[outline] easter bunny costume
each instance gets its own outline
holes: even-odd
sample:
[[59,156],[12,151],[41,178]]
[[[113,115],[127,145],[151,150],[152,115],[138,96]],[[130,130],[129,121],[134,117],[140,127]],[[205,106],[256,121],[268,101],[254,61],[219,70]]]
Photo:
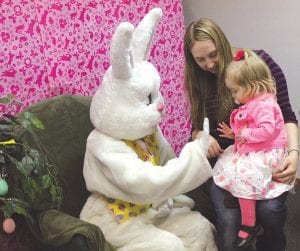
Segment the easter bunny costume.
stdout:
[[212,251],[217,250],[214,238],[214,226],[198,212],[192,211],[193,201],[182,194],[197,187],[206,181],[212,174],[211,168],[206,157],[209,131],[208,120],[204,122],[205,133],[202,138],[186,144],[177,158],[159,127],[164,109],[164,102],[159,90],[160,86],[160,77],[154,66],[148,60],[150,44],[157,24],[162,14],[161,9],[155,7],[142,20],[135,29],[130,22],[124,22],[119,24],[112,38],[110,55],[111,65],[105,74],[101,85],[93,97],[90,110],[90,118],[95,128],[88,137],[83,172],[87,188],[91,193],[82,210],[80,217],[84,220],[99,226],[109,242],[119,250],[146,250],[179,251],[183,250]]

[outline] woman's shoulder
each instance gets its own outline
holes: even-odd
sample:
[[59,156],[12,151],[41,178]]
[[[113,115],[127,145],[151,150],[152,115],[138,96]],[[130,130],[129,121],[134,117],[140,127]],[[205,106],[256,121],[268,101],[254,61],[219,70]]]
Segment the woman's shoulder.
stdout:
[[[269,61],[270,59],[273,60],[271,56],[263,49],[252,49],[248,48],[253,51],[260,57],[265,61]],[[232,47],[232,51],[234,55],[238,50],[240,50],[244,48]]]
[[253,51],[260,57],[265,60],[271,58],[271,57],[265,50],[261,49],[254,49]]
[[[278,68],[280,68],[273,58],[264,50],[260,49],[261,50],[254,50],[255,53],[267,64],[270,69],[272,73],[273,76],[277,71],[277,75],[278,73]],[[280,71],[282,74],[281,70]]]

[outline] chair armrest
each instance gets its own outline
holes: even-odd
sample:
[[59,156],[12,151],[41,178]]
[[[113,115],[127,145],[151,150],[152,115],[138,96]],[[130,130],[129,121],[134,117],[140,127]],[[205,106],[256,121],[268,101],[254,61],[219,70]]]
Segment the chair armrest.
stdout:
[[39,220],[38,224],[42,242],[52,246],[63,246],[68,245],[70,241],[77,237],[85,237],[87,242],[88,248],[89,251],[113,251],[115,250],[106,240],[100,228],[97,226],[81,220],[80,219],[59,211],[52,209],[43,212],[38,216]]

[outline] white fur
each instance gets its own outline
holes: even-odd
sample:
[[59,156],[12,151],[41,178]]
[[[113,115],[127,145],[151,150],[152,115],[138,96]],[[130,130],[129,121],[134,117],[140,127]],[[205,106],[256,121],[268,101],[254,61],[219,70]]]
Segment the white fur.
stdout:
[[[95,128],[88,137],[83,172],[87,187],[92,194],[87,201],[80,215],[82,219],[97,225],[102,229],[107,240],[120,250],[216,250],[213,233],[214,228],[200,213],[189,210],[193,205],[193,201],[182,194],[195,188],[207,180],[213,174],[206,156],[208,141],[208,120],[205,120],[203,137],[185,145],[177,158],[158,126],[162,118],[163,111],[159,109],[163,104],[163,98],[159,91],[160,83],[160,77],[154,66],[147,61],[151,40],[162,11],[158,8],[151,10],[140,23],[136,29],[128,22],[121,23],[117,28],[112,39],[111,50],[111,66],[106,72],[102,83],[92,100],[90,111],[91,120]],[[119,199],[137,204],[152,204],[152,208],[147,213],[121,224],[117,223],[109,212],[101,195]],[[141,160],[134,151],[124,143],[121,139],[137,140],[153,133],[157,133],[161,164],[154,166],[149,162]],[[149,98],[151,93],[151,103]]]

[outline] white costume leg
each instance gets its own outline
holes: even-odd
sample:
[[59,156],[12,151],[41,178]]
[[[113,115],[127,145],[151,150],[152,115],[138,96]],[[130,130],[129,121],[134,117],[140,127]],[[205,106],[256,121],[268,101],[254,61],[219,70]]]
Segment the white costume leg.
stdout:
[[103,232],[107,241],[117,248],[121,251],[132,251],[136,250],[141,251],[184,251],[186,250],[183,245],[181,240],[175,235],[167,231],[157,228],[153,223],[154,219],[146,217],[138,217],[121,224],[118,224],[107,210],[106,203],[102,201],[101,196],[91,195],[88,199],[81,213],[80,218],[91,223],[99,226]]
[[174,208],[171,214],[164,220],[156,226],[167,231],[173,233],[180,238],[183,243],[185,250],[194,251],[217,251],[216,243],[214,234],[215,230],[214,226],[204,217],[198,212],[192,211],[188,208]]

